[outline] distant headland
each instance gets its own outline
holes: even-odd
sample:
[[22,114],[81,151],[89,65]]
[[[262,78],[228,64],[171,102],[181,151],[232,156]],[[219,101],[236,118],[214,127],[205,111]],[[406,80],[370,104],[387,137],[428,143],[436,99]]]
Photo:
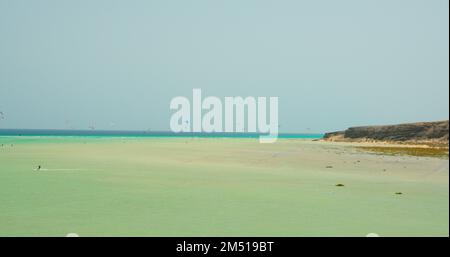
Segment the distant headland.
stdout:
[[411,123],[394,125],[371,126],[351,127],[344,131],[326,133],[323,138],[324,141],[345,142],[380,142],[406,144],[410,144],[417,145],[421,144],[425,145],[443,147],[448,147],[449,143],[449,120],[444,121],[426,122]]

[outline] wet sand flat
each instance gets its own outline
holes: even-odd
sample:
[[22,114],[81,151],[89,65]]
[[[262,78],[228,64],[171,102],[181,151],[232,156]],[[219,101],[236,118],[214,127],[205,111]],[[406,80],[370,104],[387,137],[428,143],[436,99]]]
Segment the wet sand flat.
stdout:
[[[74,232],[82,236],[322,236],[363,236],[374,232],[382,236],[449,236],[449,164],[447,159],[373,154],[349,145],[300,139],[280,139],[274,144],[259,144],[257,139],[217,138],[146,138],[28,137],[0,137],[0,193],[0,236],[62,236]],[[35,171],[40,164],[41,170]]]

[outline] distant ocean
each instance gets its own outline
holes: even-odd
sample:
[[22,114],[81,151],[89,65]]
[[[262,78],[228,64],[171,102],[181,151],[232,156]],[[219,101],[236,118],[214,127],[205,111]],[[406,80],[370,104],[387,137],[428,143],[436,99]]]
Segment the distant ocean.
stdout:
[[[190,137],[213,138],[257,138],[263,134],[255,133],[183,133],[143,131],[117,131],[95,130],[59,130],[37,129],[0,129],[0,136],[69,136],[92,137]],[[321,138],[324,134],[292,133],[280,133],[277,138],[287,138],[312,139]]]

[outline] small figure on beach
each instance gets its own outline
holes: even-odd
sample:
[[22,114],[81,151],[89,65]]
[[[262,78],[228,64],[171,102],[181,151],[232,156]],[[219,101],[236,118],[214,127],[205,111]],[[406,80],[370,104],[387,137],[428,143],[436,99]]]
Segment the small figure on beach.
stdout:
[[36,171],[40,171],[41,169],[41,165],[37,165],[39,166],[37,167]]

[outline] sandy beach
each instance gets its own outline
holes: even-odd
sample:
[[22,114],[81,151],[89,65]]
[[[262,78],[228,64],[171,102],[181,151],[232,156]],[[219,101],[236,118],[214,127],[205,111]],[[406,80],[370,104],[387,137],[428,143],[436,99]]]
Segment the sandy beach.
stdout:
[[304,139],[280,139],[276,144],[259,144],[256,139],[216,138],[127,138],[47,137],[0,137],[0,227],[1,236],[63,236],[69,233],[76,233],[81,236],[339,236],[365,236],[371,232],[383,236],[449,236],[449,159],[409,156],[399,156],[374,154],[344,143],[322,142]]

